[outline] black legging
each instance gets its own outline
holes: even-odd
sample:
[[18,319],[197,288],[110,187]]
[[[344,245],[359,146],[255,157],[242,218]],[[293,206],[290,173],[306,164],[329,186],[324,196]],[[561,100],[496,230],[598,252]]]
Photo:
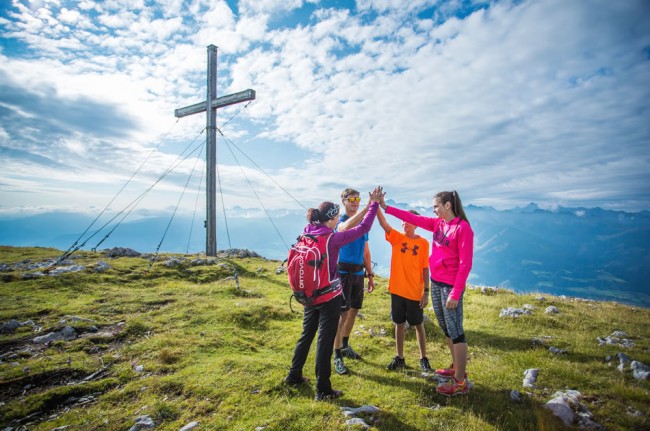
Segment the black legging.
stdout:
[[298,382],[302,377],[302,371],[305,363],[313,340],[317,331],[319,332],[316,354],[316,375],[317,379],[316,390],[323,393],[330,393],[332,389],[330,378],[331,374],[331,359],[333,351],[333,346],[338,326],[341,306],[343,301],[342,294],[325,303],[304,308],[303,329],[294,351],[291,368],[287,379]]

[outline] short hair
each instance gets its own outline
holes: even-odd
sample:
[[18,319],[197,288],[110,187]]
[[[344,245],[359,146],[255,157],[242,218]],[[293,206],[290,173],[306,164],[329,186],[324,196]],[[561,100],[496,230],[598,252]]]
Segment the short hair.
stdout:
[[351,195],[360,195],[359,191],[356,190],[351,188],[347,188],[343,190],[341,194],[341,198],[344,199],[350,196]]

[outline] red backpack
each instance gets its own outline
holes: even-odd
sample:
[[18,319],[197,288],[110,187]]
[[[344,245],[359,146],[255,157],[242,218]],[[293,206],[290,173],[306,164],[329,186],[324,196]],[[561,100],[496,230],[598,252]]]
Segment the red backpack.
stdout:
[[288,256],[287,271],[289,282],[293,292],[292,297],[304,306],[310,306],[326,301],[318,300],[322,295],[335,291],[340,286],[340,281],[337,277],[334,281],[329,278],[329,258],[327,253],[329,241],[333,233],[319,236],[304,234],[299,237],[297,243],[291,246]]

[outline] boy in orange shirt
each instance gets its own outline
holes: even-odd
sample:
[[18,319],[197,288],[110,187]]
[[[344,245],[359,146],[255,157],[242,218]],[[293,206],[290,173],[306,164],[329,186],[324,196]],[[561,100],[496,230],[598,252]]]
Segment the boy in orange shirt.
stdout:
[[[391,266],[389,282],[389,290],[391,294],[391,317],[395,325],[396,348],[397,354],[387,368],[392,371],[406,366],[403,353],[405,330],[405,322],[415,327],[420,354],[420,366],[423,372],[433,372],[426,356],[426,340],[423,316],[423,309],[427,306],[429,290],[429,267],[428,263],[429,249],[429,242],[415,233],[416,226],[406,222],[402,222],[403,233],[398,232],[387,223],[382,211],[377,211],[377,218],[385,233],[385,238],[392,246]],[[411,210],[414,214],[418,215],[417,211]]]

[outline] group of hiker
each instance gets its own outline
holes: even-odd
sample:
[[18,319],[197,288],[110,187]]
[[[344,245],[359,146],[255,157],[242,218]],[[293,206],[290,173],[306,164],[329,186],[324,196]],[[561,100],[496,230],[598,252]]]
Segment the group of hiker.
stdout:
[[[334,353],[334,370],[341,375],[349,373],[344,358],[361,359],[360,355],[351,346],[349,340],[357,315],[363,304],[364,294],[364,279],[368,278],[368,293],[375,288],[372,260],[368,243],[368,235],[376,216],[392,249],[389,283],[391,298],[391,318],[395,325],[396,355],[388,366],[389,371],[406,367],[403,350],[406,324],[414,327],[419,348],[421,370],[448,378],[446,382],[437,387],[437,393],[450,396],[469,393],[466,369],[467,345],[463,328],[463,293],[472,264],[473,248],[473,233],[456,190],[437,193],[433,199],[434,218],[387,205],[382,187],[376,187],[369,195],[368,203],[361,210],[361,196],[357,190],[348,187],[340,194],[344,212],[340,215],[340,205],[327,201],[307,211],[308,222],[301,235],[314,239],[324,238],[323,261],[326,280],[323,287],[305,302],[302,333],[296,344],[290,370],[285,380],[287,384],[298,385],[310,382],[302,372],[313,340],[318,332],[316,355],[316,400],[328,400],[342,396],[342,391],[333,389],[330,380]],[[438,323],[444,334],[451,354],[451,364],[448,368],[432,369],[427,358],[423,311],[428,305],[429,292]],[[402,220],[402,232],[392,229],[383,212]],[[432,233],[431,253],[428,258],[429,242],[414,232],[418,226]]]

